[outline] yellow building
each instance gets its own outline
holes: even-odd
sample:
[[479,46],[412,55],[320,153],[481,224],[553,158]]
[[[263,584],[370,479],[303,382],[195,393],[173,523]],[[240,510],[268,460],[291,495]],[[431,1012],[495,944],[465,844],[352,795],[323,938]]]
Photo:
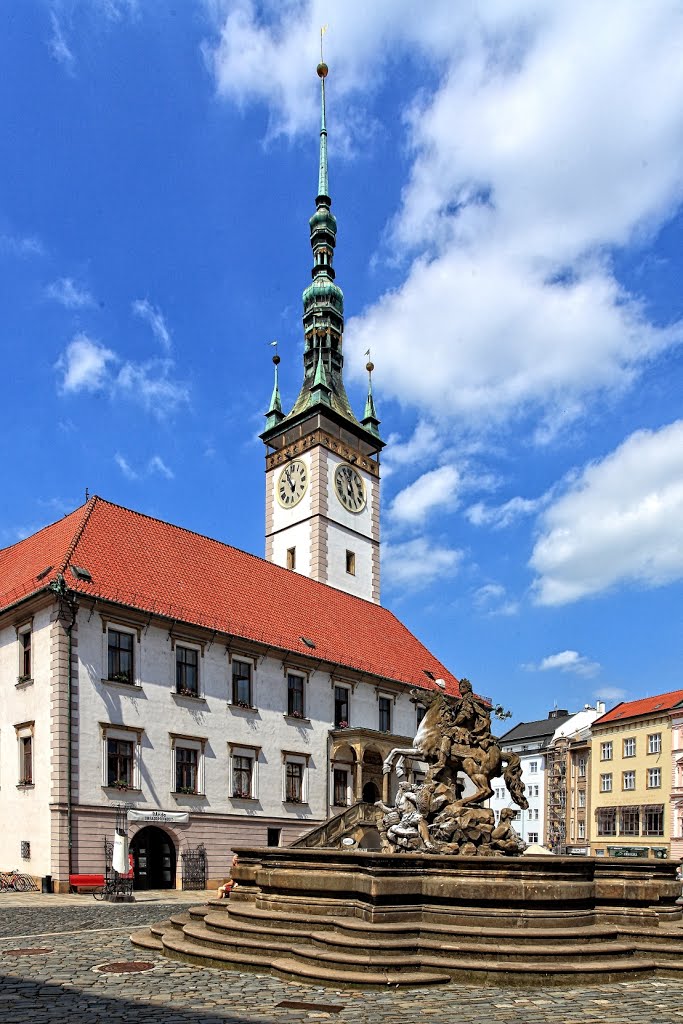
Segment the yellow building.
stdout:
[[591,806],[592,810],[591,853],[597,856],[669,858],[671,854],[672,711],[683,704],[683,689],[618,705],[593,723],[592,734]]

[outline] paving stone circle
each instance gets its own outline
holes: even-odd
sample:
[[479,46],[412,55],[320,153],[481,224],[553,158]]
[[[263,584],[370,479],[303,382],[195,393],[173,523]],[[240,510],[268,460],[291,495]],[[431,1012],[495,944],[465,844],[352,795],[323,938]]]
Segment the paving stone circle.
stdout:
[[153,962],[145,961],[121,961],[119,962],[114,962],[97,965],[94,969],[100,973],[115,974],[122,974],[139,973],[151,970],[156,966]]

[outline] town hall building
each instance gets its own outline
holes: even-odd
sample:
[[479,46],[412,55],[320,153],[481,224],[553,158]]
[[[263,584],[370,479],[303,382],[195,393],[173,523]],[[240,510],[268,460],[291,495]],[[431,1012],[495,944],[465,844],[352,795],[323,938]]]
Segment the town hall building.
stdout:
[[0,552],[0,869],[15,867],[36,877],[51,875],[57,889],[67,889],[70,874],[105,871],[105,847],[123,813],[127,818],[137,888],[180,886],[182,853],[204,848],[208,884],[227,877],[233,844],[284,845],[351,804],[392,798],[381,764],[389,750],[413,739],[421,710],[409,691],[435,688],[442,679],[448,693],[457,694],[457,680],[380,601],[380,457],[383,446],[372,391],[372,363],[368,363],[368,393],[362,417],[355,417],[343,381],[344,303],[332,266],[337,230],[328,190],[325,65],[320,65],[322,112],[318,193],[309,231],[313,255],[312,281],[303,293],[304,378],[291,411],[284,413],[275,358],[275,383],[262,437],[266,450],[265,559],[96,497],[41,531]]

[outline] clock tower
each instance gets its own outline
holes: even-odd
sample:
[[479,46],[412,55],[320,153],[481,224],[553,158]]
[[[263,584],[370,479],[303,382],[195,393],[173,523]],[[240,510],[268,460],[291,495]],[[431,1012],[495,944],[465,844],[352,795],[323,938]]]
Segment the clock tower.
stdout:
[[297,400],[288,414],[283,413],[278,380],[279,356],[274,355],[275,383],[262,439],[266,446],[266,559],[352,594],[380,602],[379,519],[380,452],[385,443],[380,439],[372,389],[372,363],[368,361],[368,393],[363,418],[354,416],[343,382],[343,293],[335,281],[333,258],[338,224],[331,210],[328,182],[325,84],[328,68],[322,60],[317,69],[321,82],[320,164],[316,210],[310,220],[310,238],[313,255],[312,282],[303,292],[304,378]]

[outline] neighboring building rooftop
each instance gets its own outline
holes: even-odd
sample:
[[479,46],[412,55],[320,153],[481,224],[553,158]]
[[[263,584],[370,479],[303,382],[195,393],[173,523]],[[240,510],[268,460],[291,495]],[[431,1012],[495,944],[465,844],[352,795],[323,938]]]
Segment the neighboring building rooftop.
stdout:
[[436,678],[445,679],[447,692],[458,694],[457,680],[390,611],[220,542],[94,497],[66,517],[8,548],[0,550],[0,612],[45,589],[62,573],[69,589],[89,598],[97,598],[287,651],[425,689],[436,689]]
[[658,711],[669,711],[683,703],[683,688],[655,696],[642,698],[638,700],[629,702],[622,702],[594,722],[595,726],[648,715]]
[[558,728],[574,716],[565,710],[554,710],[548,713],[548,718],[527,723],[521,723],[511,729],[500,738],[501,744],[505,746],[513,744],[536,743],[541,744],[549,742]]

